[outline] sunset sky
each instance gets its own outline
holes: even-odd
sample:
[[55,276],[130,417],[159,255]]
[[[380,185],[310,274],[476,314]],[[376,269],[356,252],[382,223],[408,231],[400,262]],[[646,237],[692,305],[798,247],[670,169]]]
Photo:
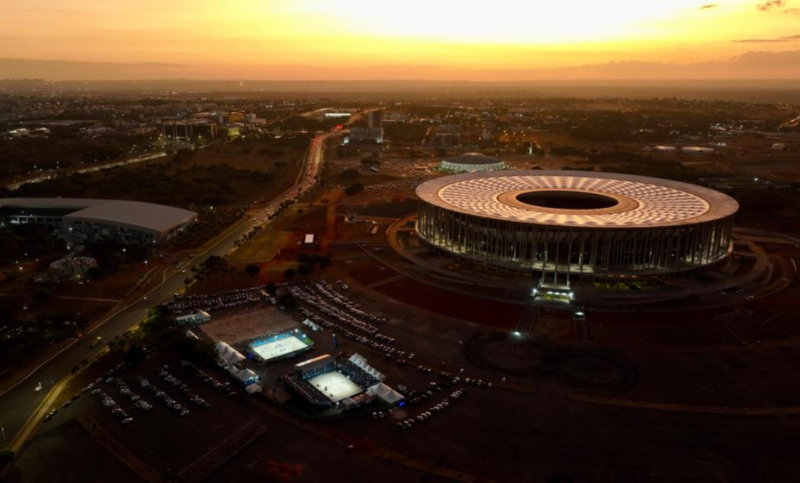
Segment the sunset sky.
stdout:
[[[380,0],[31,0],[0,2],[0,77],[24,77],[42,71],[40,77],[81,79],[96,78],[285,79],[365,79],[490,80],[665,78],[800,78],[800,0],[718,0],[599,1],[595,0],[540,1],[486,0],[482,2],[419,0],[388,1]],[[25,60],[70,62],[19,62]]]

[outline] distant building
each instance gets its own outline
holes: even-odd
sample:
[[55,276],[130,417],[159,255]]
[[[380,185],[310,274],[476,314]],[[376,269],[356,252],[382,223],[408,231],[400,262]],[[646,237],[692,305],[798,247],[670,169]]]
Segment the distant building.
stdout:
[[715,149],[707,147],[691,146],[681,148],[681,152],[685,154],[691,154],[702,155],[715,154]]
[[234,123],[240,123],[244,122],[245,118],[244,114],[239,112],[231,112],[226,116],[224,117],[225,123],[229,124]]
[[346,138],[345,143],[362,144],[383,144],[383,128],[356,127],[350,128],[350,135]]
[[459,133],[461,130],[461,126],[457,124],[443,124],[439,126],[438,126],[436,130],[437,132],[444,133]]
[[224,128],[223,129],[224,133],[230,138],[236,138],[240,136],[241,135],[239,126],[228,126]]
[[660,145],[654,147],[654,151],[657,153],[671,154],[676,153],[678,152],[678,148],[674,146],[670,146]]
[[190,140],[200,138],[212,138],[218,136],[218,131],[217,124],[204,121],[171,121],[162,123],[162,132],[165,137],[174,141],[185,140]]
[[383,114],[383,110],[376,110],[368,112],[368,127],[375,129],[382,127]]
[[435,146],[440,147],[456,147],[460,145],[460,133],[442,132],[437,132],[434,136],[434,142]]
[[191,323],[196,324],[205,323],[210,321],[211,317],[209,313],[202,310],[198,310],[195,312],[175,317],[176,322],[183,324]]
[[93,243],[111,240],[124,244],[139,245],[150,245],[165,241],[181,230],[198,216],[195,212],[168,206],[135,201],[56,198],[0,198],[0,226],[33,223],[41,224],[52,228],[55,234],[74,244]]
[[351,117],[351,113],[347,112],[326,112],[324,115],[325,119],[345,119]]

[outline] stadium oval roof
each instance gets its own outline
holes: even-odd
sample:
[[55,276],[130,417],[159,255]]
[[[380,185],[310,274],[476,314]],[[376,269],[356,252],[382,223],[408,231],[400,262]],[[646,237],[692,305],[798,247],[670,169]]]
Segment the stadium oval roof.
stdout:
[[6,198],[0,200],[0,208],[75,210],[64,216],[64,218],[93,221],[155,231],[163,232],[188,221],[196,216],[195,212],[170,206],[137,201],[70,198]]
[[445,162],[456,164],[471,165],[476,165],[496,164],[504,162],[501,159],[475,152],[471,152],[444,159]]
[[[559,226],[609,228],[625,228],[675,226],[711,221],[733,215],[738,209],[738,203],[732,198],[722,193],[692,184],[647,177],[610,173],[571,171],[505,171],[473,173],[442,177],[428,181],[418,186],[416,192],[420,199],[438,207],[473,216],[531,224]],[[555,195],[583,200],[596,198],[608,201],[604,206],[579,209],[538,205],[525,199],[539,195]]]

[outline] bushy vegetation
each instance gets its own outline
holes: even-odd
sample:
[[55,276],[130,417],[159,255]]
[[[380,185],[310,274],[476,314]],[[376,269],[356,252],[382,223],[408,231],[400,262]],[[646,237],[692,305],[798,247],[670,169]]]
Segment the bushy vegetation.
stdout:
[[340,174],[340,178],[345,181],[349,181],[351,182],[361,177],[361,173],[356,169],[351,168],[345,170]]
[[740,207],[736,217],[738,223],[772,226],[782,231],[794,234],[800,234],[800,191],[796,187],[784,189],[741,188],[728,193],[739,202]]
[[358,183],[354,183],[344,190],[347,196],[352,196],[362,191],[363,191],[364,187],[362,184]]
[[51,229],[42,225],[30,223],[16,226],[11,225],[0,227],[0,267],[8,266],[14,264],[18,261],[49,257],[57,257],[66,253],[66,247],[64,242],[51,234]]
[[585,150],[578,148],[570,146],[555,146],[551,148],[551,153],[555,155],[562,156],[574,156],[585,157],[589,154]]
[[172,316],[166,308],[160,306],[149,310],[146,322],[142,323],[138,331],[130,332],[109,342],[109,347],[120,353],[124,361],[135,365],[144,361],[149,354],[159,350],[165,350],[171,353],[176,353],[183,358],[197,363],[208,364],[215,362],[217,355],[216,347],[211,341],[204,339],[195,339],[186,337],[184,330],[174,320]]
[[687,182],[694,182],[703,174],[676,161],[664,160],[654,160],[652,163],[642,164],[633,163],[627,164],[601,165],[601,171],[606,172],[628,174],[661,178]]
[[25,184],[19,188],[17,197],[83,197],[136,200],[189,208],[200,205],[220,205],[241,203],[239,193],[260,193],[274,184],[276,176],[270,172],[236,169],[226,164],[207,166],[194,166],[187,168],[179,168],[171,173],[169,164],[155,164],[142,169],[136,169],[134,173],[129,169],[124,167],[109,169],[97,172],[65,176],[42,182]]
[[198,247],[203,245],[224,230],[238,221],[244,216],[245,210],[241,208],[217,207],[201,207],[199,211],[197,220],[193,223],[189,225],[182,231],[176,234],[167,242],[166,246],[175,249],[188,249]]
[[383,124],[385,138],[391,141],[393,145],[417,144],[421,143],[427,131],[428,126],[421,124],[415,124],[400,122],[387,122]]
[[[77,315],[70,317],[59,317],[50,319],[40,318],[34,321],[21,321],[14,319],[8,310],[0,309],[0,325],[3,329],[0,335],[0,366],[6,367],[22,363],[34,358],[38,353],[38,349],[52,343],[56,343],[75,336],[87,326],[88,320],[84,317]],[[43,289],[33,298],[50,298],[51,295],[47,289]]]
[[13,461],[15,454],[12,450],[0,450],[0,472],[9,464]]
[[[150,257],[151,252],[149,248],[135,245],[127,246],[115,241],[105,241],[105,242],[86,245],[85,254],[95,259],[98,263],[100,270],[111,270],[119,267],[120,265],[132,263],[141,263]],[[94,275],[98,275],[95,271]]]
[[34,168],[48,170],[59,168],[77,168],[84,164],[109,161],[123,157],[128,154],[133,146],[149,146],[150,139],[145,136],[112,135],[99,138],[81,138],[79,134],[83,126],[75,125],[72,126],[50,126],[51,133],[45,138],[35,137],[0,140],[0,166],[4,166],[0,178],[10,179],[16,176],[25,176]]

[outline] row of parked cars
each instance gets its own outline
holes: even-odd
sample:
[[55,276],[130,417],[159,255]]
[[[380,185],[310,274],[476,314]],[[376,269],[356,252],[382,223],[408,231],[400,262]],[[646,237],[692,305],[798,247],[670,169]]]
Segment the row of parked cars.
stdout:
[[407,430],[412,428],[416,424],[425,422],[451,406],[451,400],[458,400],[464,393],[464,389],[459,389],[450,394],[449,398],[446,398],[437,404],[422,412],[415,418],[413,417],[397,423],[396,427],[401,430]]
[[185,367],[192,369],[197,377],[202,381],[216,390],[229,396],[235,396],[237,394],[230,382],[221,382],[204,371],[200,369],[194,364],[188,361],[184,360],[180,363]]
[[176,296],[175,299],[167,304],[167,308],[174,313],[182,313],[197,309],[209,311],[236,307],[260,301],[264,299],[264,286],[256,286],[247,288],[237,289],[205,295]]
[[110,396],[100,389],[96,388],[91,391],[92,395],[96,396],[105,407],[110,409],[112,414],[123,424],[127,424],[133,421],[133,418],[113,400]]
[[118,378],[116,381],[117,388],[122,395],[125,396],[138,408],[145,411],[152,409],[152,405],[144,400],[130,389],[125,382]]
[[212,406],[204,399],[190,390],[189,386],[171,374],[166,370],[167,366],[165,365],[159,372],[159,376],[167,382],[178,388],[190,401],[200,407],[207,409]]
[[181,416],[185,416],[189,414],[189,410],[169,396],[168,394],[161,390],[144,377],[140,376],[138,379],[140,386],[151,392],[167,406]]

